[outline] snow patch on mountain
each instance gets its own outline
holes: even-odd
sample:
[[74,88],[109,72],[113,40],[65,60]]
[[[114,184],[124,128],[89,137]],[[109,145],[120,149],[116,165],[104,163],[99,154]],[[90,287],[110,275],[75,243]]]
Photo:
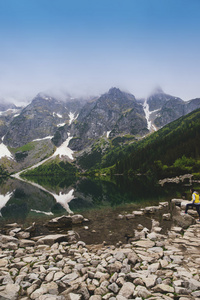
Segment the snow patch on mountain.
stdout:
[[65,125],[65,123],[60,123],[62,124],[57,124],[57,127],[61,127]]
[[147,122],[147,129],[150,130],[151,129],[151,125],[150,116],[149,106],[147,102],[147,100],[146,98],[143,106],[145,114],[145,115]]
[[53,113],[54,118],[56,116],[60,118],[62,118],[62,115],[58,113],[54,112]]
[[[3,195],[0,194],[0,210],[4,207],[11,197],[13,193],[14,192],[9,193],[9,191],[7,194]],[[1,212],[0,215],[1,217]]]
[[36,139],[34,139],[33,142],[35,141],[39,141],[48,139],[52,139],[54,137],[52,136],[48,136],[46,137],[38,139],[40,138]]
[[69,124],[70,126],[72,122],[76,119],[77,119],[78,115],[75,116],[75,114],[71,112],[69,114]]
[[110,132],[112,131],[107,131],[106,135],[107,137],[108,138],[109,138]]
[[37,213],[39,213],[47,215],[53,215],[53,213],[51,212],[47,212],[33,209],[30,210]]
[[74,151],[72,150],[68,147],[69,143],[72,138],[68,133],[68,137],[65,142],[62,143],[64,144],[60,144],[62,145],[58,147],[52,156],[53,157],[57,156],[58,154],[60,158],[62,156],[67,156],[72,160],[74,159],[73,156]]
[[10,113],[16,113],[16,115],[19,111],[19,109],[14,109],[10,108],[4,111],[0,111],[0,115],[6,115]]
[[13,159],[13,157],[11,153],[8,149],[7,146],[2,143],[0,145],[0,159],[3,157],[8,157],[9,159]]
[[147,103],[147,99],[145,99],[145,101],[143,105],[143,110],[144,108],[145,115],[147,122],[147,129],[150,130],[156,131],[157,130],[156,128],[150,119],[150,115],[154,113],[155,113],[160,110],[161,109],[159,109],[152,111],[149,110],[149,104]]
[[[40,166],[41,165],[52,158],[57,156],[58,155],[60,156],[58,157],[64,156],[68,156],[68,158],[72,160],[74,159],[73,156],[74,151],[69,148],[68,145],[72,138],[68,133],[68,137],[65,142],[62,143],[60,147],[57,148],[53,155],[47,158],[32,166],[15,174],[11,175],[11,176],[16,178],[20,180],[22,180],[20,176],[21,173],[27,170],[30,170]],[[2,145],[1,143],[0,146]],[[1,150],[0,152],[1,154]]]

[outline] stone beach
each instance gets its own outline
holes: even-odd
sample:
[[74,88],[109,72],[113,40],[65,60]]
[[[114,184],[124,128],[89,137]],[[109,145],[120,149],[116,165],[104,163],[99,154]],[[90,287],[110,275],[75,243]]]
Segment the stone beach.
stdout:
[[[195,211],[191,211],[187,216],[182,211],[186,202],[181,199],[173,199],[172,203],[180,206],[174,206],[174,216],[170,212],[161,216],[167,220],[173,220],[172,227],[164,235],[158,221],[153,218],[153,214],[168,203],[161,203],[157,206],[150,207],[125,216],[131,219],[136,215],[152,214],[152,227],[148,229],[139,224],[134,233],[134,238],[130,239],[128,243],[117,241],[116,245],[98,244],[87,245],[81,240],[76,232],[70,229],[66,234],[57,233],[40,236],[31,236],[34,225],[24,229],[15,224],[8,225],[6,231],[0,235],[0,299],[9,300],[19,299],[60,300],[70,299],[72,300],[87,299],[96,300],[105,299],[115,300],[134,299],[138,300],[147,299],[157,300],[162,299],[168,300],[173,299],[185,300],[190,299],[200,299],[200,224],[197,220]],[[70,218],[65,216],[50,221],[49,226],[55,227],[57,223],[66,224],[70,222],[84,226],[84,218],[80,215],[75,215]],[[125,217],[119,214],[118,219]]]

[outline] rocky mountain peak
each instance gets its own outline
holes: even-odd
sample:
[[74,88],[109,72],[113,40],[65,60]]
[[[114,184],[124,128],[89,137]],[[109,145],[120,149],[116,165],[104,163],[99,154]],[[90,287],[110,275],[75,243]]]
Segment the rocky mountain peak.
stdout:
[[34,99],[33,97],[32,103],[31,101],[32,105],[36,105],[35,104],[37,105],[40,101],[40,103],[57,102],[57,100],[48,95],[43,93],[39,93],[39,95],[38,93]]
[[115,87],[113,87],[109,89],[108,93],[109,95],[120,94],[122,93],[120,89]]
[[108,93],[102,95],[102,96],[106,95],[104,96],[109,96],[111,98],[118,99],[127,98],[128,100],[132,100],[132,101],[136,100],[134,95],[131,94],[120,90],[119,88],[114,87],[110,89],[109,89]]

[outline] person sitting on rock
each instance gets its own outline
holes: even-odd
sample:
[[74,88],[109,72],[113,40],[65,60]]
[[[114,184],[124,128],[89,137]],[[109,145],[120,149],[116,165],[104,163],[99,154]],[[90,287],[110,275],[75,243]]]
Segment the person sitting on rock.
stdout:
[[200,204],[199,193],[193,189],[190,190],[192,194],[192,202],[187,204],[185,210],[186,215],[189,208],[193,208],[195,207],[197,212],[199,216],[199,222],[200,220]]

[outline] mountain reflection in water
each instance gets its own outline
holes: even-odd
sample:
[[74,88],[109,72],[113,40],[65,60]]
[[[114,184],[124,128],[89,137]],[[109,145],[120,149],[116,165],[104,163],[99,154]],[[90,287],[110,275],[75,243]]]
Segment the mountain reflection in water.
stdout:
[[89,209],[96,209],[106,207],[117,207],[115,206],[130,204],[136,207],[156,204],[160,201],[166,201],[173,197],[181,197],[182,193],[185,192],[185,187],[177,185],[162,187],[145,177],[139,177],[131,181],[131,182],[122,178],[118,178],[116,183],[87,178],[79,178],[75,181],[71,181],[62,179],[47,177],[43,178],[35,177],[33,182],[22,181],[17,179],[11,178],[0,183],[0,205],[1,221],[8,222],[19,222],[24,223],[43,216],[51,216],[51,218],[62,214],[76,213],[78,212],[82,213]]
[[8,193],[1,195],[0,193],[0,216],[1,214],[1,209],[4,207],[11,197],[13,193],[14,192],[9,193],[8,191]]

